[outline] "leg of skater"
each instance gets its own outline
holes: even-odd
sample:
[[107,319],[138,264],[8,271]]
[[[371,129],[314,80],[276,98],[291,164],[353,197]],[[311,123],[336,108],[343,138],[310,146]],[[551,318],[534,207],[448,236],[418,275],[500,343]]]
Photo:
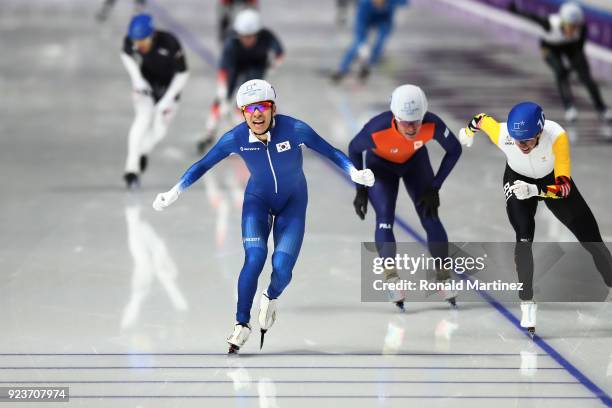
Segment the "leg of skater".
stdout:
[[249,325],[253,300],[257,289],[257,282],[265,263],[267,255],[267,241],[270,231],[272,218],[269,207],[259,197],[246,193],[244,201],[242,215],[242,234],[245,253],[245,261],[239,276],[238,285],[238,297],[235,330],[228,339],[230,346],[230,353],[236,352],[247,340],[251,330]]

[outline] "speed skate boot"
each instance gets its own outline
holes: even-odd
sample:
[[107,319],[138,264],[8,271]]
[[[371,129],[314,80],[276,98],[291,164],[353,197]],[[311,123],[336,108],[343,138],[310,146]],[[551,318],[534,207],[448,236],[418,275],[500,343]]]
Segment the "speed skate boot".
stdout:
[[577,121],[578,117],[578,113],[577,109],[573,106],[571,106],[565,110],[565,119],[567,122],[574,123]]
[[261,340],[259,344],[259,349],[261,350],[263,346],[264,337],[266,333],[272,326],[276,320],[276,299],[270,299],[267,292],[263,292],[259,301],[259,325],[261,328]]
[[[404,303],[406,296],[406,292],[403,290],[393,288],[395,289],[388,289],[389,300],[395,304],[401,311],[405,311]],[[400,279],[395,268],[388,268],[390,269],[385,269],[383,277],[385,283],[389,283],[397,285],[400,281]]]
[[226,339],[229,345],[229,349],[228,354],[237,354],[239,350],[246,342],[251,332],[251,328],[248,324],[236,323],[234,327],[234,332]]
[[369,66],[364,64],[360,67],[358,75],[359,80],[363,83],[364,81],[365,83],[370,74],[370,70]]
[[143,154],[143,155],[140,156],[139,161],[139,165],[140,173],[144,173],[146,170],[148,166],[148,156]]
[[612,124],[612,110],[611,110],[608,108],[605,109],[599,112],[600,119],[607,124]]
[[[456,303],[457,291],[455,290],[443,288],[439,292],[442,298],[448,302],[452,308],[456,307]],[[450,278],[450,271],[444,268],[443,268],[436,271],[436,281],[440,283],[444,283],[444,286],[451,286],[453,281]]]
[[526,328],[529,334],[533,337],[535,333],[536,321],[537,308],[537,304],[533,301],[522,301],[520,306],[521,308],[522,315],[520,323],[521,327]]
[[139,187],[140,185],[139,178],[138,174],[131,172],[129,172],[124,174],[124,180],[128,189],[134,189]]
[[[458,294],[456,290],[450,289],[441,289],[439,292],[443,299],[448,302],[450,306],[454,308],[457,307],[456,300],[457,294]],[[445,285],[446,286],[451,285],[453,281],[450,278],[443,281],[442,281]]]
[[341,71],[337,71],[332,74],[330,78],[331,80],[334,84],[338,84],[346,77],[346,73]]
[[269,299],[267,292],[263,292],[260,301],[260,309],[258,318],[261,330],[260,350],[263,346],[265,333],[271,328],[274,323],[276,319],[276,303],[277,299]]

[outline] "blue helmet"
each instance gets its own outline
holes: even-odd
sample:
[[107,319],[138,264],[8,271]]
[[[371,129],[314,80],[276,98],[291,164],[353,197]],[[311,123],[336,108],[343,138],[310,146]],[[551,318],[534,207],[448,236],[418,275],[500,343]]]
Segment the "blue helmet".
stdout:
[[508,115],[507,124],[507,128],[510,135],[514,140],[522,141],[534,138],[539,133],[543,130],[545,121],[545,116],[542,108],[537,104],[533,102],[523,102],[514,106]]
[[154,30],[153,25],[153,21],[152,17],[148,14],[141,13],[136,15],[131,19],[128,30],[128,35],[130,39],[134,41],[143,39],[151,36]]

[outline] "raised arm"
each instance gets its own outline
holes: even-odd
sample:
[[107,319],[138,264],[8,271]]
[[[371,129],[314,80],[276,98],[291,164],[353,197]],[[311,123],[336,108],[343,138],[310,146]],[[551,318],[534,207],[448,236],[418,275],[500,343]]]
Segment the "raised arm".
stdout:
[[224,135],[210,151],[200,160],[192,165],[183,175],[175,186],[167,192],[158,194],[153,204],[153,208],[158,211],[161,211],[177,200],[179,195],[186,189],[194,183],[219,162],[235,151],[235,147],[234,136],[232,130]]
[[333,162],[348,175],[356,183],[371,186],[374,182],[374,176],[370,170],[357,170],[348,157],[339,150],[335,148],[314,131],[310,126],[303,122],[298,120],[295,124],[294,130],[298,136],[298,140],[306,146],[314,150],[327,158]]
[[347,156],[327,142],[308,125],[301,121],[296,121],[294,129],[300,141],[306,146],[324,156],[333,162],[346,173],[350,174],[351,169],[355,168]]
[[123,48],[121,54],[121,58],[122,62],[130,77],[132,84],[133,90],[136,92],[146,94],[151,91],[151,87],[142,74],[139,66],[132,56],[132,43],[127,37],[124,41]]
[[177,96],[181,93],[187,82],[189,75],[185,55],[181,45],[176,39],[173,45],[173,50],[174,75],[160,103],[160,106],[173,102]]
[[493,144],[498,145],[498,143],[501,126],[494,118],[484,113],[481,113],[474,116],[468,124],[466,128],[462,128],[459,133],[459,140],[461,144],[470,147],[473,143],[474,134],[481,130],[485,132]]
[[349,157],[353,165],[358,169],[366,169],[364,155],[366,151],[373,149],[375,145],[368,127],[369,123],[363,127],[360,131],[352,140],[349,145]]
[[276,58],[282,58],[284,54],[284,48],[282,44],[278,38],[274,33],[270,31],[271,39],[271,48]]

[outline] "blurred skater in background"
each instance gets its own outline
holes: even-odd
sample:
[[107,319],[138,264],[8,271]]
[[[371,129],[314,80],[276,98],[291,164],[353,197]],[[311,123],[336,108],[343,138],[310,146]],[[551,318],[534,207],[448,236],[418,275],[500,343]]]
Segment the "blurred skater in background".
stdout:
[[147,168],[149,155],[155,146],[164,138],[177,111],[180,94],[188,79],[187,65],[183,49],[177,38],[171,33],[155,29],[151,15],[140,14],[133,17],[129,25],[128,34],[124,40],[121,56],[122,61],[131,78],[135,116],[128,135],[128,149],[125,167],[124,181],[129,189],[139,185],[141,175]]
[[587,89],[593,104],[601,119],[607,122],[612,121],[612,112],[607,107],[603,99],[598,85],[592,77],[589,64],[584,49],[587,38],[588,31],[583,10],[577,2],[567,2],[562,4],[558,13],[543,17],[519,10],[513,1],[510,11],[525,17],[538,24],[545,30],[540,42],[541,51],[545,61],[554,73],[558,89],[565,111],[565,120],[569,122],[577,121],[578,115],[570,83],[570,76],[574,71]]
[[231,33],[232,24],[237,14],[241,11],[248,8],[257,8],[258,4],[258,0],[220,0],[218,4],[218,40],[222,45]]
[[[381,57],[387,40],[392,31],[393,25],[393,20],[397,7],[407,4],[407,0],[359,0],[356,13],[354,27],[354,37],[352,43],[342,59],[339,69],[332,76],[333,82],[340,82],[349,72],[354,59],[359,55],[359,69],[358,76],[362,81],[367,79],[373,66],[378,63]],[[368,36],[371,31],[376,31],[377,35],[374,45],[370,48],[368,41]]]
[[216,96],[210,108],[206,123],[204,136],[197,142],[197,150],[201,155],[215,142],[220,120],[235,113],[234,125],[242,120],[241,113],[231,108],[231,100],[237,85],[248,80],[258,78],[264,78],[268,69],[278,67],[282,62],[284,50],[277,36],[270,30],[262,26],[260,13],[252,9],[242,10],[236,17],[233,26],[235,32],[225,41],[217,74],[217,87]]

